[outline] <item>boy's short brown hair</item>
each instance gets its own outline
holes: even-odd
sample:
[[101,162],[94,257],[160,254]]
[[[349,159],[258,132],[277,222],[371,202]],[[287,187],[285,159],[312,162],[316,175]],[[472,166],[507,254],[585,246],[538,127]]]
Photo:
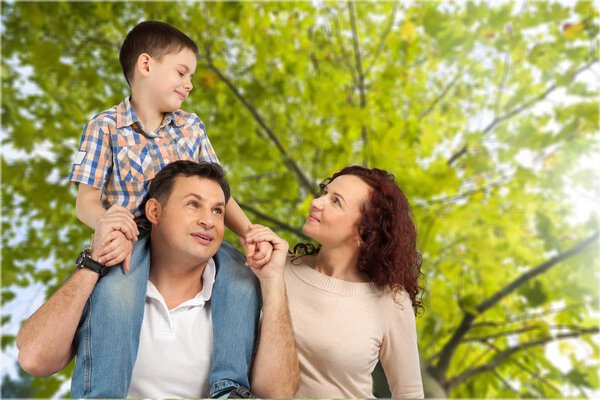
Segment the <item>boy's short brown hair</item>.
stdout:
[[192,39],[171,25],[158,21],[143,21],[135,26],[127,35],[120,49],[119,60],[124,74],[130,86],[134,76],[135,64],[142,53],[146,53],[155,58],[160,59],[165,55],[178,52],[184,49],[189,49],[199,58],[199,52],[198,47]]

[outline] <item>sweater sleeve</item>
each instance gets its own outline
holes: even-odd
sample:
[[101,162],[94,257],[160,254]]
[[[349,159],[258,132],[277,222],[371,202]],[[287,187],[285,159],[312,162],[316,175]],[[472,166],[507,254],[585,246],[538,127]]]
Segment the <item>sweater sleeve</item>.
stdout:
[[400,304],[394,303],[386,308],[386,327],[380,351],[380,360],[384,369],[393,398],[423,398],[424,396],[417,342],[416,325],[415,316],[408,295],[403,292],[397,296]]

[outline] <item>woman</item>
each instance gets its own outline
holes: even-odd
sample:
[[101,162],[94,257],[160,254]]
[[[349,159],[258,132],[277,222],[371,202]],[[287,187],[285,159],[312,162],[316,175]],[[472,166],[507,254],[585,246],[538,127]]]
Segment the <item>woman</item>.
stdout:
[[320,243],[320,248],[311,250],[312,246],[300,245],[295,248],[297,255],[289,258],[285,273],[290,312],[294,328],[300,366],[300,385],[296,398],[373,398],[371,375],[378,361],[382,362],[393,397],[423,398],[414,314],[421,305],[418,297],[421,259],[416,247],[416,231],[408,201],[389,174],[382,170],[353,166],[342,169],[321,185],[321,193],[311,204],[310,214],[302,229],[310,237]]

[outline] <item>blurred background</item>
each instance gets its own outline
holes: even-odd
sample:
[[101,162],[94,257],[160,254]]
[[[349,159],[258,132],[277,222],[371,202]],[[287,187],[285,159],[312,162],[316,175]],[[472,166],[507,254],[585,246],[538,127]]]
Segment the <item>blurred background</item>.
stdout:
[[[361,2],[1,2],[2,145],[2,397],[52,397],[68,395],[71,369],[44,380],[26,375],[16,364],[15,335],[20,325],[73,271],[76,257],[93,233],[75,218],[75,189],[67,179],[84,125],[94,115],[120,102],[129,92],[118,62],[118,51],[126,33],[140,20],[161,20],[180,28],[198,43],[200,51],[193,92],[182,108],[200,115],[232,186],[232,192],[252,220],[271,227],[291,243],[306,241],[300,230],[319,182],[347,164],[359,164],[391,171],[413,205],[423,259],[424,311],[417,319],[424,382],[428,397],[535,398],[599,397],[599,248],[600,186],[598,118],[598,7],[593,1]],[[389,397],[384,376],[377,369],[375,394]],[[238,243],[230,231],[226,239]]]

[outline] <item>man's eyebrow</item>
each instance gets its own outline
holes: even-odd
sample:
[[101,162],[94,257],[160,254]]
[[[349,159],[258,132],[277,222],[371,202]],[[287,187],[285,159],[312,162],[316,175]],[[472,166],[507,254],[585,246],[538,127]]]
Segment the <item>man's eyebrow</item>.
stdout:
[[[206,199],[202,196],[200,194],[194,193],[190,193],[183,198],[193,197],[197,199],[202,202],[206,201]],[[214,205],[218,206],[225,207],[226,203],[222,201],[220,202],[218,202]]]

